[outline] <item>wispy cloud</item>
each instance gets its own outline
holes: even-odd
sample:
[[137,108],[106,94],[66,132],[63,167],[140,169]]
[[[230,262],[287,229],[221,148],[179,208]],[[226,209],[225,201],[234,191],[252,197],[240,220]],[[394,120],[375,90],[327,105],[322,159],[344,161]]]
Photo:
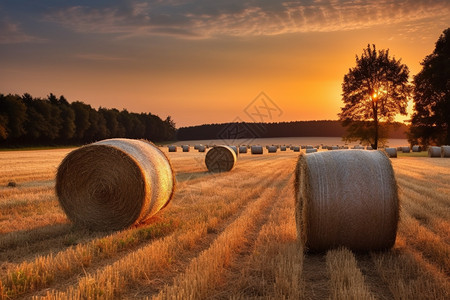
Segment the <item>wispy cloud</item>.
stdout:
[[0,44],[13,44],[22,43],[37,42],[41,42],[45,40],[25,33],[23,31],[18,23],[11,22],[5,19],[6,20],[0,20]]
[[127,61],[131,60],[130,58],[126,57],[121,57],[106,55],[102,54],[88,53],[84,53],[82,54],[76,54],[75,57],[76,58],[83,60],[93,61],[97,61],[101,62],[102,61],[106,62],[117,61]]
[[383,24],[394,24],[422,20],[434,17],[441,17],[450,15],[450,3],[446,0],[429,1],[425,0],[353,0],[314,0],[290,1],[266,0],[262,1],[220,0],[213,1],[207,0],[194,1],[184,0],[153,0],[145,1],[125,2],[114,6],[93,8],[85,6],[75,6],[60,10],[47,15],[45,20],[59,23],[78,32],[82,32],[115,34],[122,37],[153,35],[169,35],[187,38],[206,38],[220,35],[237,36],[272,35],[299,32],[328,32],[366,28]]

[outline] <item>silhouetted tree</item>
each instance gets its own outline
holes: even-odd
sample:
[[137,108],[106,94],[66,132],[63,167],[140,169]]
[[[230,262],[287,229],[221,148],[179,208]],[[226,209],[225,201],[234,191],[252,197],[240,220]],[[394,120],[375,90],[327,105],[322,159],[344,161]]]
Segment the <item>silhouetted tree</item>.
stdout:
[[89,128],[90,124],[89,117],[89,113],[92,108],[91,107],[91,106],[79,101],[78,101],[71,103],[71,106],[75,114],[75,124],[76,128],[75,132],[74,137],[79,142],[84,140],[86,130]]
[[25,124],[27,116],[26,111],[26,106],[18,95],[6,95],[0,94],[0,112],[3,121],[6,125],[5,132],[8,139],[18,139],[22,137],[26,132],[25,128]]
[[[401,60],[397,60],[389,56],[389,50],[376,50],[375,45],[369,45],[363,51],[361,57],[356,56],[356,67],[350,68],[348,73],[344,76],[344,80],[342,86],[342,99],[345,105],[338,116],[344,127],[347,127],[348,134],[343,138],[348,141],[365,140],[369,140],[373,148],[377,149],[380,137],[384,138],[379,128],[380,122],[392,122],[394,118],[398,113],[406,115],[407,101],[411,94],[411,88],[408,82],[409,71],[407,65],[401,64]],[[367,121],[372,122],[372,128],[367,128]],[[359,127],[360,123],[364,127]]]
[[411,120],[412,124],[409,139],[410,143],[415,144],[420,144],[426,146],[430,144],[435,144],[439,145],[444,144],[450,145],[450,28],[447,28],[441,35],[436,43],[433,53],[425,57],[421,64],[423,68],[414,78],[414,112]]

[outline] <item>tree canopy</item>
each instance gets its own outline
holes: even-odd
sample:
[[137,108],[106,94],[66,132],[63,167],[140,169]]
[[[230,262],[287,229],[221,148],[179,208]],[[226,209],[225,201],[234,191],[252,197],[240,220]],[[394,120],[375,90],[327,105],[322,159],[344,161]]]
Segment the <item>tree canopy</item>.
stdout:
[[393,121],[395,116],[398,114],[406,115],[407,102],[411,95],[411,87],[408,82],[409,70],[407,66],[401,63],[401,59],[397,60],[389,56],[389,50],[381,50],[377,51],[375,45],[369,45],[363,51],[361,57],[356,56],[356,67],[350,68],[348,73],[344,76],[344,80],[342,86],[342,100],[345,104],[338,116],[343,125],[347,129],[347,135],[343,138],[348,141],[355,141],[359,140],[363,143],[370,143],[375,150],[378,146],[380,140],[382,144],[387,136],[386,126],[380,129],[380,123],[388,124]]
[[434,51],[421,62],[422,69],[414,78],[414,111],[411,122],[411,129],[409,137],[410,143],[418,144],[426,146],[432,144],[440,145],[445,144],[450,145],[450,28],[447,28],[441,35],[436,43]]
[[51,93],[46,99],[34,98],[28,93],[21,96],[10,94],[6,95],[0,94],[0,145],[8,146],[25,145],[61,145],[90,143],[102,139],[119,137],[140,138],[156,141],[174,140],[176,133],[175,124],[169,116],[164,120],[150,113],[131,113],[126,110],[100,108],[96,110],[89,105],[79,101],[69,103],[64,96],[57,97]]

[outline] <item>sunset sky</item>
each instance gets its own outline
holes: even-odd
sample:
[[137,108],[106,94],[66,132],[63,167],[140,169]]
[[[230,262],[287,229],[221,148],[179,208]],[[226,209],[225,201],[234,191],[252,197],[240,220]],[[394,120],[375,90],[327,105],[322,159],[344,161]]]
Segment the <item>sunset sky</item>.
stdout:
[[[191,1],[187,0],[129,0],[75,1],[45,0],[0,0],[0,93],[29,93],[35,97],[45,97],[50,93],[64,96],[70,101],[83,101],[95,107],[126,109],[133,112],[150,112],[164,118],[170,114],[178,127],[208,123],[221,123],[235,120],[252,121],[249,109],[257,109],[263,101],[278,109],[263,120],[272,122],[302,120],[336,119],[341,106],[341,83],[349,68],[355,66],[355,55],[360,55],[369,42],[379,49],[390,48],[390,54],[401,59],[410,69],[411,76],[420,71],[423,58],[432,52],[439,36],[450,24],[450,2],[446,0],[427,1],[423,0],[361,0],[357,1],[337,0],[270,1],[214,0]],[[261,92],[265,93],[270,99],[255,99]]]

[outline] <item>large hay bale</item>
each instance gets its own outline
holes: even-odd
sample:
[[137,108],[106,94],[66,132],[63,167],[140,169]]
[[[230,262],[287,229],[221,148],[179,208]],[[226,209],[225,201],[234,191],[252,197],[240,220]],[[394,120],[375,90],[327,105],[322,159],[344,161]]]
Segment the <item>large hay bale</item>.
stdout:
[[417,145],[414,145],[412,148],[412,152],[421,152],[421,147]]
[[322,152],[300,155],[297,163],[295,175],[296,218],[297,229],[306,248],[315,251],[322,251],[339,246],[343,246],[356,251],[366,251],[387,249],[392,247],[395,241],[399,216],[399,202],[396,182],[390,160],[383,151],[340,150],[336,151]]
[[277,147],[275,146],[269,146],[268,149],[268,153],[276,153],[277,151]]
[[432,146],[428,148],[428,157],[441,157],[441,147],[436,146]]
[[168,152],[177,152],[177,147],[174,145],[169,145],[168,148]]
[[410,147],[408,146],[403,146],[401,151],[404,153],[410,153]]
[[450,157],[450,146],[446,145],[445,146],[441,146],[441,157],[445,157],[446,158]]
[[263,154],[263,147],[259,145],[255,145],[251,146],[251,154]]
[[155,214],[169,203],[173,195],[175,184],[175,178],[170,163],[162,151],[149,142],[129,139],[108,139],[76,149],[68,154],[61,163],[58,169],[56,177],[56,192],[60,204],[62,208],[72,222],[81,226],[96,230],[119,230],[144,221]]
[[206,166],[210,172],[224,172],[231,171],[234,167],[237,159],[235,151],[229,146],[215,146],[208,151],[205,157],[205,162]]
[[240,146],[239,149],[239,153],[247,153],[248,149],[247,146]]
[[190,150],[190,146],[188,145],[182,145],[181,148],[182,146],[182,151],[185,152],[189,152]]
[[397,158],[397,149],[395,148],[385,148],[384,150],[390,158]]

